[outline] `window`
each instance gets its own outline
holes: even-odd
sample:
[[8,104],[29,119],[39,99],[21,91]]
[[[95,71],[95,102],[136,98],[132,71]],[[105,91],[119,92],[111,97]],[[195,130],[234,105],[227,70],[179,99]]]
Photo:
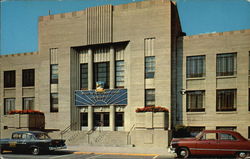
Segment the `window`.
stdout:
[[217,133],[205,133],[204,135],[203,133],[202,140],[217,140]]
[[52,64],[50,70],[51,68],[51,84],[58,84],[58,64]]
[[4,115],[5,115],[9,114],[7,113],[13,110],[15,110],[15,98],[7,98],[5,99],[4,100]]
[[204,98],[205,100],[205,91],[187,91],[186,94],[187,94],[186,98],[188,99],[186,99],[187,105],[186,103],[187,107],[187,112],[198,112],[205,111],[204,104],[205,106]]
[[145,92],[145,106],[155,106],[155,89],[146,89]]
[[4,71],[4,88],[15,87],[16,83],[15,70],[11,71]]
[[94,63],[94,88],[96,88],[96,82],[100,81],[104,82],[104,88],[109,88],[109,62],[104,62],[100,63]]
[[155,72],[155,57],[153,56],[147,56],[149,57],[145,57],[145,78],[154,78]]
[[216,130],[229,130],[236,131],[237,127],[233,126],[218,126],[217,125]]
[[30,86],[34,86],[35,82],[35,70],[33,69],[25,69],[27,70],[23,70],[22,73],[22,85],[23,87]]
[[124,61],[116,61],[115,75],[116,81],[116,87],[119,88],[123,88],[124,86]]
[[190,135],[191,137],[195,137],[197,135],[202,131],[205,130],[205,127],[193,126],[195,127],[192,126],[187,128],[189,128]]
[[229,53],[225,54],[217,54],[217,76],[231,76],[236,74],[236,64],[237,54],[235,53]]
[[23,99],[23,110],[34,110],[34,106],[35,106],[34,102],[35,98],[33,97],[26,97],[24,98]]
[[88,113],[80,113],[80,116],[81,120],[80,119],[81,123],[82,128],[83,127],[87,127],[88,125]]
[[87,89],[88,87],[88,64],[81,64],[80,67],[80,77],[81,79],[80,80],[81,84],[80,82],[81,86],[80,85],[81,88],[82,89]]
[[186,77],[189,78],[204,77],[205,75],[205,56],[203,55],[201,56],[193,56],[187,57],[186,66],[187,70],[186,71]]
[[228,140],[233,141],[237,140],[237,138],[230,134],[222,133],[220,133],[218,134],[219,140]]
[[248,126],[248,139],[250,139],[250,126]]
[[118,127],[123,127],[124,125],[124,112],[116,112],[115,115],[115,126]]
[[50,102],[51,107],[50,108],[50,112],[58,112],[58,93],[51,93]]
[[236,104],[237,106],[236,98],[236,94],[237,94],[235,89],[231,89],[227,90],[217,90],[216,95],[216,110],[219,111],[236,111]]

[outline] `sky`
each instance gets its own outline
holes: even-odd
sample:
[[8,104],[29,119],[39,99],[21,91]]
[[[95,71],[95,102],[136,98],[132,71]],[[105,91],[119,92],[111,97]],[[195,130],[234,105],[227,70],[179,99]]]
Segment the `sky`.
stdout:
[[[45,16],[49,14],[49,9],[51,14],[56,14],[84,10],[85,8],[102,5],[109,4],[115,5],[129,3],[144,0],[0,0],[0,55],[39,51],[38,50],[38,16]],[[183,32],[184,32],[188,35],[186,36],[199,34],[221,32],[246,29],[250,29],[250,0],[173,0],[176,1]]]

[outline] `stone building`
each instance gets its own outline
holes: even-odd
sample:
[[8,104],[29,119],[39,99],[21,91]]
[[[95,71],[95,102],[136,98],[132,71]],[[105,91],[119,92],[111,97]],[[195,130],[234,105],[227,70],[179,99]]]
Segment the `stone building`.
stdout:
[[[80,137],[79,132],[92,133],[98,129],[104,132],[111,132],[108,138],[119,138],[115,134],[127,141],[126,143],[138,146],[148,146],[167,145],[173,128],[180,123],[189,126],[194,133],[204,128],[209,129],[229,128],[241,132],[245,137],[249,137],[250,126],[249,89],[249,73],[250,30],[245,30],[221,33],[187,36],[182,32],[176,4],[168,0],[149,0],[139,2],[113,6],[108,5],[93,7],[80,11],[39,17],[39,45],[38,52],[26,53],[0,56],[0,85],[1,117],[9,118],[8,111],[19,109],[32,109],[39,110],[45,113],[45,129],[71,130],[71,134],[78,132],[75,136]],[[151,113],[136,113],[136,109],[149,106],[160,106],[168,109],[169,113],[162,115],[155,116]],[[5,136],[4,129],[5,123],[1,120],[1,137]]]

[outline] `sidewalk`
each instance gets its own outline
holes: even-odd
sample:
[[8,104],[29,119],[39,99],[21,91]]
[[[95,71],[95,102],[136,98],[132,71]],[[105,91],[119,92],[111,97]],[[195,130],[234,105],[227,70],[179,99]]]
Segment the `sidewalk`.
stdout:
[[95,146],[85,145],[82,145],[78,146],[68,146],[67,150],[74,151],[75,151],[75,154],[86,153],[106,154],[121,155],[133,155],[152,156],[161,156],[168,157],[172,158],[177,156],[176,155],[169,152],[167,148],[160,148],[140,147],[120,147],[102,146]]

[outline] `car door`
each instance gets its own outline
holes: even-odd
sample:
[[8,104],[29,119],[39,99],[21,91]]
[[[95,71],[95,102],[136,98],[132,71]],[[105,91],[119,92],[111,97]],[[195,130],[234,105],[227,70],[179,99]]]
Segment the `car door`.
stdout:
[[196,148],[195,149],[194,154],[202,155],[206,155],[209,154],[213,155],[217,154],[218,150],[217,151],[218,146],[217,133],[213,133],[209,132],[208,133],[204,133],[201,137],[201,138],[197,140],[196,144]]
[[219,136],[218,141],[218,149],[221,151],[217,152],[221,155],[231,155],[235,154],[236,150],[240,148],[239,146],[240,146],[239,142],[240,142],[236,137],[231,134],[225,133],[219,133],[218,136]]

